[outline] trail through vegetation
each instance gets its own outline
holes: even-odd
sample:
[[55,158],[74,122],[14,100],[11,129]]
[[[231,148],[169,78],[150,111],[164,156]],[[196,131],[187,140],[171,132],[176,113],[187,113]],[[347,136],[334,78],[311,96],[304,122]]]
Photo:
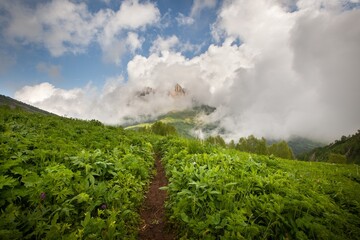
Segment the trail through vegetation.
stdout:
[[166,225],[166,221],[164,203],[167,196],[167,192],[159,189],[159,188],[167,185],[167,180],[165,174],[164,169],[159,158],[157,158],[155,164],[156,170],[156,174],[153,179],[150,185],[149,190],[146,195],[140,214],[141,218],[141,225],[139,233],[139,239],[144,240],[150,240],[154,239],[161,240],[167,240],[174,239],[174,235],[168,225]]
[[[269,154],[263,140],[249,137],[226,147],[218,137],[203,141],[179,137],[169,124],[154,124],[151,128],[134,131],[112,126],[106,126],[95,120],[85,121],[27,112],[0,106],[0,239],[130,239],[187,239],[226,240],[249,239],[360,239],[360,174],[359,165],[309,162],[304,162],[279,158],[281,145]],[[349,139],[343,139],[341,144],[335,145],[343,150],[342,143],[348,145]],[[176,226],[176,231],[168,225]]]

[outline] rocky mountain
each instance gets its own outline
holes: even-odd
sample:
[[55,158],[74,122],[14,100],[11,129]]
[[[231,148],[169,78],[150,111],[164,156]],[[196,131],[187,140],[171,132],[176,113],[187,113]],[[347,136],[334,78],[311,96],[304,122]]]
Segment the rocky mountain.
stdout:
[[183,88],[178,84],[176,84],[174,90],[170,91],[169,92],[169,96],[176,97],[185,96],[186,94],[186,92],[184,88]]
[[145,87],[143,90],[139,91],[136,92],[136,96],[139,97],[144,97],[151,94],[155,94],[156,93],[155,89],[154,89],[150,87]]

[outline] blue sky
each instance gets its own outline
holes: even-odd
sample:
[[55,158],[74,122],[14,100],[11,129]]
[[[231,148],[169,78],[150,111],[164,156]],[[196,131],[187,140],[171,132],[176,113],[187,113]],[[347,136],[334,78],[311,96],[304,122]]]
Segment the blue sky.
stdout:
[[[86,46],[84,52],[75,54],[67,52],[63,53],[59,56],[53,56],[47,47],[40,43],[28,42],[28,39],[13,39],[9,40],[6,35],[5,31],[9,24],[8,20],[3,20],[2,29],[1,47],[0,51],[9,58],[9,64],[4,63],[0,75],[1,93],[6,95],[13,96],[16,91],[25,85],[37,84],[43,82],[50,82],[58,87],[68,89],[75,87],[81,87],[90,82],[94,85],[100,87],[103,85],[107,78],[117,75],[127,76],[127,63],[135,54],[127,50],[122,54],[118,63],[104,60],[102,50],[98,43],[95,41]],[[175,35],[182,42],[201,46],[196,52],[190,51],[183,52],[184,56],[190,58],[206,50],[210,43],[214,42],[212,38],[210,29],[211,25],[216,19],[216,12],[218,8],[216,1],[198,1],[204,6],[193,15],[194,23],[190,25],[180,25],[177,20],[181,13],[184,17],[190,15],[193,7],[193,0],[178,1],[168,0],[160,0],[158,1],[150,1],[160,12],[159,18],[157,22],[142,29],[136,31],[143,40],[141,48],[136,50],[136,54],[147,56],[154,40],[159,36],[164,37]],[[83,1],[86,5],[88,11],[93,14],[105,9],[111,9],[115,12],[118,11],[123,1],[98,1]],[[33,10],[51,1],[15,1],[18,5],[22,5],[28,9]],[[46,70],[39,70],[38,65],[44,64],[48,67],[52,66],[58,68],[58,74],[49,75]],[[126,35],[127,30],[124,30],[120,35]],[[207,7],[205,2],[209,2],[211,6]],[[82,1],[73,1],[74,5]],[[6,5],[3,9],[10,9]]]
[[[0,0],[0,94],[4,94],[60,115],[85,119],[97,119],[108,124],[123,124],[128,119],[138,119],[154,118],[169,111],[186,109],[198,104],[206,104],[217,108],[212,115],[201,120],[208,123],[219,122],[219,129],[226,129],[225,139],[234,139],[252,134],[260,137],[288,139],[293,135],[328,141],[356,132],[360,127],[360,83],[359,79],[360,73],[360,0],[158,0],[16,0],[8,1]],[[187,89],[187,95],[180,98],[170,97],[176,83]],[[155,93],[140,97],[138,93],[147,87],[153,88]]]

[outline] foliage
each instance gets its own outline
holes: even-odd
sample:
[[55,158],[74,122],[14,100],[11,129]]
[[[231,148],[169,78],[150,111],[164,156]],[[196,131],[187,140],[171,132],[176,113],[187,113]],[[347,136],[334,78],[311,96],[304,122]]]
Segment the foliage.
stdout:
[[[159,123],[152,129],[143,129],[144,132],[126,131],[120,127],[106,126],[96,120],[86,121],[29,113],[0,106],[0,239],[136,239],[139,220],[139,208],[154,165],[153,153],[161,154],[169,184],[164,188],[169,196],[166,206],[170,220],[178,227],[180,239],[360,239],[360,177],[357,165],[304,162],[277,158],[266,154],[280,155],[288,158],[291,149],[282,142],[267,148],[265,139],[257,139],[253,136],[240,139],[234,150],[235,143],[229,145],[227,150],[221,137],[214,137],[202,142],[192,139],[179,138],[168,124]],[[347,144],[355,145],[353,137],[347,137],[334,144],[337,150],[326,155],[335,162],[343,162]],[[352,148],[351,155],[357,149]]]
[[214,145],[218,145],[224,147],[226,147],[226,144],[223,138],[219,135],[215,136],[210,136],[204,141],[207,143]]
[[39,114],[33,114],[7,108],[0,108],[0,122],[6,131],[0,131],[0,239],[136,239],[139,216],[138,211],[143,198],[143,192],[149,180],[152,167],[154,163],[152,146],[143,136],[131,131],[126,131],[118,127],[105,126],[96,120],[88,121],[83,121]]
[[328,162],[333,163],[337,163],[346,164],[347,161],[346,156],[339,154],[333,153],[329,153],[328,158]]
[[235,148],[239,150],[239,151],[252,153],[265,155],[267,154],[267,150],[266,141],[264,138],[258,139],[252,135],[251,135],[246,138],[243,137],[239,139],[239,141]]
[[[239,139],[239,141],[235,148],[240,151],[262,155],[271,155],[277,157],[288,159],[293,159],[293,154],[292,150],[285,141],[282,141],[276,142],[269,146],[267,146],[267,142],[266,142],[265,138],[258,139],[252,135],[251,135],[246,138],[243,137]],[[231,148],[231,145],[228,147]]]
[[287,142],[287,143],[292,150],[294,154],[297,158],[303,154],[308,152],[316,148],[325,146],[326,145],[325,143],[300,137],[291,137]]
[[269,146],[268,149],[268,154],[273,155],[277,157],[288,159],[293,159],[293,155],[294,155],[291,149],[285,141],[281,141],[276,143],[275,143]]
[[156,121],[150,128],[150,131],[155,134],[162,135],[160,136],[176,135],[177,133],[175,127],[169,124],[164,123],[160,121]]
[[317,148],[307,153],[300,156],[299,158],[304,160],[311,161],[318,161],[329,162],[334,161],[334,156],[337,156],[338,160],[343,162],[344,159],[340,160],[338,155],[342,155],[346,157],[346,161],[343,163],[353,163],[360,164],[360,129],[356,133],[350,136],[342,136],[340,140],[336,140],[336,141],[326,146]]
[[171,220],[179,229],[181,239],[358,239],[360,235],[360,187],[359,183],[360,176],[356,166],[282,160],[259,155],[245,153],[204,144],[198,141],[193,141],[174,138],[165,138],[156,144],[157,148],[162,154],[166,172],[169,179],[169,185],[163,189],[168,191],[169,197],[166,205]]

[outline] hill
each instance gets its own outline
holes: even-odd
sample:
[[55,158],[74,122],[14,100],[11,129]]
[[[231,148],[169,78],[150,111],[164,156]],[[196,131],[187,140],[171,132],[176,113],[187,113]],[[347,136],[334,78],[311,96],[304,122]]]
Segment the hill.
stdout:
[[126,129],[137,129],[146,127],[150,127],[153,124],[158,121],[169,124],[173,125],[176,129],[180,136],[191,138],[196,137],[196,131],[208,133],[218,127],[217,123],[213,124],[207,124],[200,118],[205,115],[205,116],[209,115],[217,109],[207,105],[199,105],[201,106],[196,106],[191,109],[187,109],[182,111],[173,111],[163,115],[161,115],[155,119],[150,121],[133,123],[123,127]]
[[[168,184],[160,189],[167,191],[166,219],[159,221],[152,219],[146,227],[150,229],[166,221],[176,227],[168,229],[181,239],[360,239],[360,177],[357,165],[335,164],[289,160],[243,152],[173,135],[163,137],[153,133],[125,130],[120,127],[106,126],[96,120],[86,121],[28,112],[20,108],[0,107],[0,239],[138,239],[138,233],[143,230],[139,214],[145,194],[149,186],[157,165],[163,165]],[[156,199],[159,195],[147,195]],[[166,127],[165,123],[158,126]]]
[[297,157],[314,149],[320,147],[322,147],[327,144],[325,144],[321,142],[311,140],[311,139],[300,137],[292,137],[294,138],[290,138],[287,142],[288,144],[291,148],[295,156]]
[[[307,153],[316,148],[325,146],[326,144],[321,142],[315,141],[307,138],[299,137],[291,137],[290,139],[286,141],[286,142],[291,149],[295,157],[298,158],[302,156],[303,154]],[[267,145],[271,145],[279,142],[283,140],[277,139],[278,140],[272,139],[266,139]]]
[[28,112],[34,113],[38,113],[46,115],[56,115],[52,113],[51,113],[22,102],[14,99],[10,97],[2,95],[0,95],[0,106],[7,106],[11,108],[12,109],[16,108],[20,108]]
[[316,148],[309,152],[300,156],[300,159],[311,161],[329,162],[348,163],[353,163],[360,164],[360,130],[358,130],[357,133],[347,137],[343,136],[338,140],[326,146]]

